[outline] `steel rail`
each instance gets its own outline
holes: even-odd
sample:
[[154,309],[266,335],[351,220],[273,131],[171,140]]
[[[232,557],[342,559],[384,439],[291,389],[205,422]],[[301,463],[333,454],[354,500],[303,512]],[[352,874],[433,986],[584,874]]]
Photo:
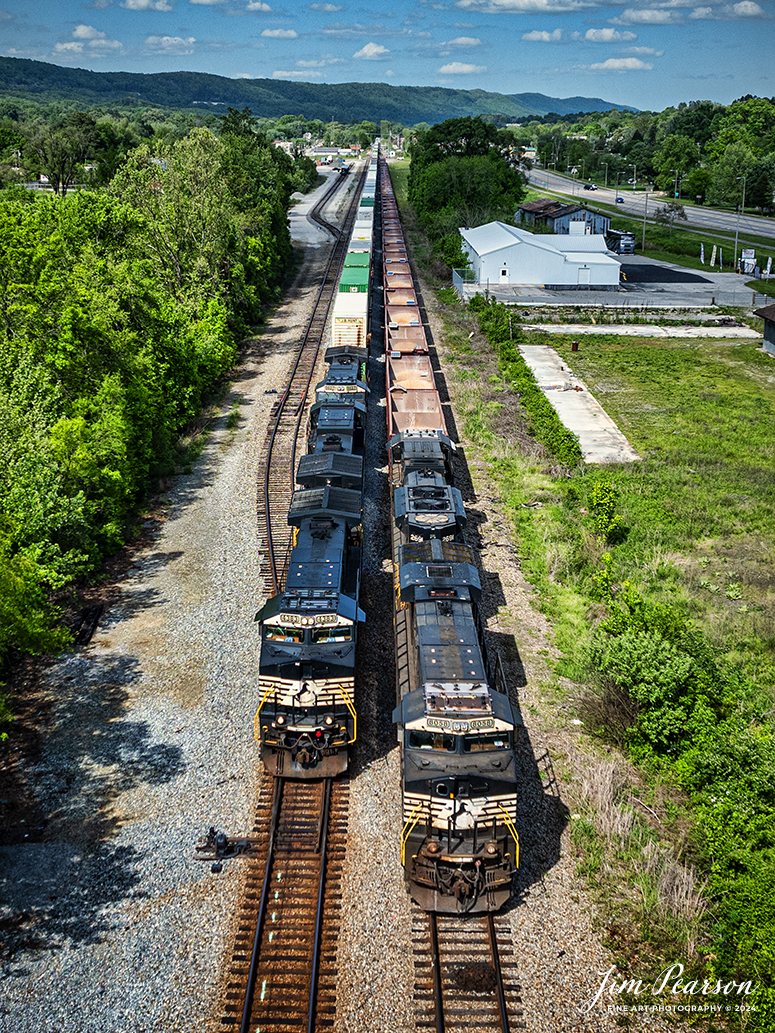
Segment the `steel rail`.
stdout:
[[506,999],[504,987],[494,919],[491,913],[487,915],[488,929],[494,970],[496,978],[496,992],[498,1000],[502,1033],[509,1033],[509,1023]]
[[437,917],[435,913],[429,913],[430,922],[432,965],[436,1023],[436,1033],[445,1033],[442,980],[441,975],[441,964],[438,937]]
[[[294,483],[296,448],[305,405],[318,357],[329,312],[334,299],[336,284],[346,248],[349,242],[349,233],[355,220],[362,184],[365,179],[367,167],[363,166],[342,228],[331,252],[320,288],[285,389],[274,410],[272,428],[267,436],[263,482],[264,500],[264,515],[266,526],[266,548],[269,562],[270,590],[273,596],[281,590],[281,578],[272,531],[271,504],[271,486],[273,453],[287,404],[294,388],[298,401],[294,414],[295,423],[291,434],[290,461],[285,468],[289,478],[288,489],[292,496]],[[339,184],[338,183],[318,202],[321,209]],[[293,385],[300,372],[301,384]],[[317,220],[323,225],[330,226],[321,218]],[[314,351],[310,345],[314,341]],[[305,361],[302,370],[302,357]]]
[[328,827],[333,779],[327,778],[325,786],[321,833],[319,838],[320,868],[316,919],[311,974],[310,998],[307,1028],[307,1033],[314,1033],[317,997],[317,988],[320,954],[326,869],[326,855],[328,839]]
[[258,968],[260,945],[270,888],[270,878],[275,839],[279,821],[284,779],[277,777],[274,782],[274,797],[269,839],[269,845],[265,871],[254,939],[242,1017],[240,1028],[240,1033],[250,1033],[253,995]]

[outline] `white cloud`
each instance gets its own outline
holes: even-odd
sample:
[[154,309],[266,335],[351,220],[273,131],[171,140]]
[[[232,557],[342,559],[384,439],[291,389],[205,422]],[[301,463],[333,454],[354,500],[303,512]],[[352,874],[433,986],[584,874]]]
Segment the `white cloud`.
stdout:
[[123,44],[116,40],[108,39],[105,33],[98,30],[92,26],[79,23],[73,31],[74,41],[56,44],[54,50],[58,53],[84,53],[84,47],[88,47],[88,52],[97,55],[104,54],[108,52],[123,49]]
[[741,2],[735,3],[732,8],[735,15],[745,17],[758,17],[764,15],[764,10],[756,3],[751,0],[741,0]]
[[255,77],[249,73],[238,73],[234,75],[233,74],[232,78],[237,79],[252,79]]
[[254,11],[269,12],[273,9],[261,0],[252,0],[246,5],[246,10],[252,12]]
[[192,4],[199,5],[203,5],[214,6],[224,2],[224,0],[188,0]]
[[185,38],[166,36],[148,36],[145,41],[145,45],[158,52],[163,53],[186,55],[193,52],[193,45],[196,41],[194,37]]
[[311,3],[307,5],[308,9],[320,12],[329,13],[334,13],[342,10],[342,6],[337,5],[330,3]]
[[652,64],[644,62],[637,58],[632,57],[628,58],[611,58],[601,63],[594,63],[588,66],[591,70],[614,71],[652,70],[653,66]]
[[481,45],[482,41],[478,38],[461,36],[441,43],[440,46],[462,46],[469,47]]
[[167,12],[173,10],[173,5],[167,0],[124,0],[119,4],[126,9],[140,11],[162,11]]
[[649,47],[641,46],[632,46],[625,49],[624,53],[643,55],[647,55],[659,57],[663,56],[664,52]]
[[344,63],[344,59],[334,57],[333,55],[327,55],[320,59],[300,60],[296,62],[297,67],[308,68],[322,67],[333,64],[340,63]]
[[444,65],[438,69],[439,74],[446,75],[466,74],[479,73],[486,71],[486,66],[480,66],[458,62],[453,62]]
[[690,13],[689,18],[697,20],[700,19],[707,19],[711,17],[713,13],[713,9],[710,7],[699,7]]
[[648,9],[626,9],[620,17],[609,20],[615,24],[670,24],[675,23],[675,17],[672,12],[666,10]]
[[457,0],[456,7],[474,10],[484,13],[523,13],[548,14],[580,10],[597,5],[587,0]]
[[589,29],[583,38],[588,41],[602,43],[607,43],[619,41],[627,41],[636,39],[637,35],[635,33],[628,31],[621,32],[612,28],[603,28],[599,29]]
[[293,39],[297,38],[298,34],[295,30],[275,29],[266,29],[262,31],[261,36],[271,38]]
[[73,31],[72,35],[76,39],[84,39],[88,40],[92,39],[105,38],[106,34],[95,29],[94,27],[83,24],[79,24]]
[[390,50],[381,45],[371,42],[369,42],[352,56],[356,59],[377,60],[390,53]]
[[558,28],[551,32],[543,30],[534,30],[522,35],[522,39],[526,41],[545,42],[551,42],[560,41],[562,30]]
[[317,72],[277,70],[273,72],[272,78],[302,78],[306,79],[313,78],[317,78],[321,77],[321,73]]

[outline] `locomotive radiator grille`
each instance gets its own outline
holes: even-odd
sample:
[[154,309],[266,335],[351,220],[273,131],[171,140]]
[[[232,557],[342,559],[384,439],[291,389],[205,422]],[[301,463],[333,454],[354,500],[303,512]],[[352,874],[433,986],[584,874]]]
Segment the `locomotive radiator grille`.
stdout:
[[404,796],[404,804],[403,815],[405,823],[417,822],[419,807],[419,824],[425,824],[430,811],[432,827],[446,831],[454,814],[456,814],[456,826],[459,831],[466,831],[465,812],[479,824],[492,823],[494,818],[498,824],[507,825],[517,822],[517,793],[494,795],[478,798],[460,797],[456,799],[439,798],[433,796],[405,791]]

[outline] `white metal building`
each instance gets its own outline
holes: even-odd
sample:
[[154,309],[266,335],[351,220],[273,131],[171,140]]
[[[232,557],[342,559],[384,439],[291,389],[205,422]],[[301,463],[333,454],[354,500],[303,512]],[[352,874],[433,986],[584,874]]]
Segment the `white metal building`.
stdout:
[[548,289],[619,289],[620,262],[608,251],[604,236],[584,234],[584,223],[570,224],[570,234],[535,234],[498,221],[471,229],[460,229],[464,250],[469,256],[477,283],[484,285],[541,285]]

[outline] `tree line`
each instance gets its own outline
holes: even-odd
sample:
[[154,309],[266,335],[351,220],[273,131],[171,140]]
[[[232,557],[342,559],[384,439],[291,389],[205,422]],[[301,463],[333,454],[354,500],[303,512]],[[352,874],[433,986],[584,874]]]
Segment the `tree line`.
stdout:
[[261,318],[261,309],[276,295],[292,258],[287,211],[298,176],[297,162],[268,142],[247,110],[224,117],[219,136],[206,127],[194,128],[179,139],[142,141],[128,150],[105,185],[58,197],[13,187],[0,191],[0,659],[11,650],[48,651],[68,641],[50,601],[53,593],[92,571],[124,542],[132,512],[154,480],[175,470],[179,434],[199,413],[203,398],[234,361],[240,337]]
[[525,195],[525,180],[520,170],[520,157],[510,133],[481,118],[466,117],[448,120],[418,133],[410,148],[411,162],[408,186],[409,197],[419,221],[433,243],[436,254],[452,266],[465,266],[466,260],[461,251],[459,229],[497,220],[513,223],[514,211]]
[[609,185],[638,182],[690,200],[720,206],[736,206],[742,204],[768,212],[775,208],[775,100],[747,95],[727,106],[704,100],[672,106],[659,113],[615,111],[592,115],[555,116],[555,122],[533,120],[511,130],[514,139],[524,147],[533,146],[542,167],[570,171],[575,169],[581,178],[607,180]]

